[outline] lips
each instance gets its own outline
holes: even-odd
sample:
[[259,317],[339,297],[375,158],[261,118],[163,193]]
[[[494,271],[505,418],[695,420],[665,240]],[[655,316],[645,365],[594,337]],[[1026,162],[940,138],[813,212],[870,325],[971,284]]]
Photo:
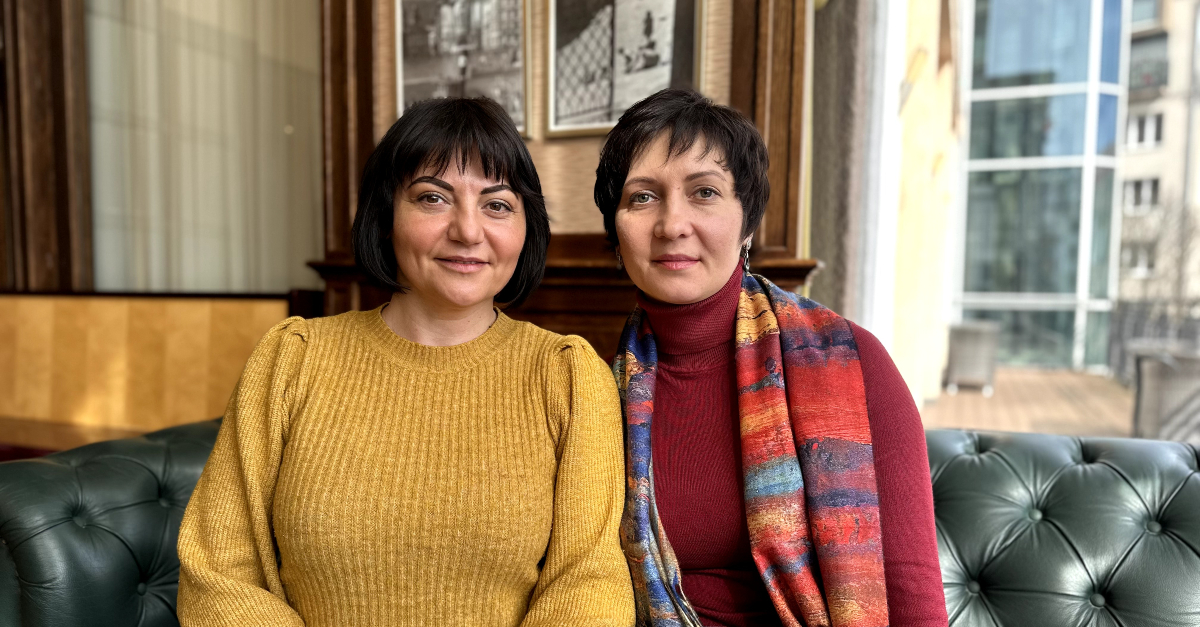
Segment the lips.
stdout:
[[477,258],[469,257],[452,256],[452,257],[435,258],[438,262],[449,269],[462,273],[471,273],[479,271],[490,265],[486,261]]
[[699,259],[687,255],[677,254],[661,255],[652,259],[652,263],[665,269],[674,271],[687,269],[694,266],[699,263]]

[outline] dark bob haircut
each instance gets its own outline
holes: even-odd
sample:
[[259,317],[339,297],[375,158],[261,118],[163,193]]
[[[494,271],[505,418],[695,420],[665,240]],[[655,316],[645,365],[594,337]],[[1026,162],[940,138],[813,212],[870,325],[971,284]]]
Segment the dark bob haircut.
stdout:
[[732,174],[735,194],[743,208],[742,239],[756,231],[762,219],[769,194],[769,183],[767,178],[768,156],[764,141],[752,122],[734,109],[716,104],[694,91],[677,89],[666,89],[641,100],[626,111],[608,135],[601,154],[594,191],[594,199],[602,214],[608,244],[614,247],[619,244],[615,226],[615,217],[630,167],[662,132],[669,132],[668,158],[686,154],[697,141],[703,141],[705,154],[715,150],[723,168]]
[[538,287],[544,274],[550,229],[539,178],[525,144],[505,110],[495,102],[486,98],[428,100],[413,105],[388,130],[365,164],[356,213],[351,235],[357,264],[377,284],[404,293],[408,289],[398,282],[398,267],[392,244],[395,193],[426,168],[443,173],[453,162],[462,172],[473,159],[477,159],[486,177],[506,182],[522,201],[526,223],[525,241],[513,276],[494,299],[505,306],[518,306]]

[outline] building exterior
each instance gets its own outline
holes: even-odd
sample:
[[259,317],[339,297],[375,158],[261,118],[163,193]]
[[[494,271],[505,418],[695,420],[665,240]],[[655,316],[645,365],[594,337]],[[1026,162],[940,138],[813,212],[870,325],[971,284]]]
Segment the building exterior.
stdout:
[[962,86],[968,121],[961,224],[951,227],[963,237],[954,248],[958,260],[954,309],[961,318],[994,320],[1001,327],[1000,360],[1008,364],[1059,367],[1104,367],[1107,359],[1110,324],[1117,285],[1115,270],[1120,219],[1112,213],[1117,176],[1118,126],[1124,104],[1123,40],[1126,7],[1122,0],[968,0],[965,4]]
[[906,49],[904,72],[900,92],[900,171],[895,235],[893,331],[890,352],[918,404],[938,398],[941,391],[951,313],[946,296],[952,277],[945,272],[947,257],[946,236],[954,211],[955,182],[960,174],[960,144],[963,133],[957,87],[957,26],[956,3],[946,0],[907,0]]
[[1121,187],[1119,192],[1122,229],[1120,256],[1119,294],[1113,338],[1114,349],[1110,360],[1118,375],[1129,378],[1131,363],[1122,349],[1126,340],[1144,337],[1194,338],[1200,324],[1200,203],[1196,200],[1200,178],[1196,141],[1197,111],[1189,93],[1199,87],[1195,78],[1195,29],[1198,3],[1194,0],[1132,0],[1130,31],[1128,117],[1122,139]]

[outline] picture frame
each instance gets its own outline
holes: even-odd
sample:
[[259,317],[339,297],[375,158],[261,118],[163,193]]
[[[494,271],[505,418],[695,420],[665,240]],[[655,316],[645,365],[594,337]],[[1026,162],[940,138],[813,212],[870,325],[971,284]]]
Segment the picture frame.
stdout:
[[409,105],[424,99],[453,96],[486,96],[500,103],[510,115],[523,137],[530,138],[533,93],[532,76],[532,9],[530,0],[395,0],[395,11],[397,116],[401,116]]
[[546,42],[545,131],[547,137],[568,137],[606,134],[630,105],[668,86],[703,90],[704,28],[705,0],[546,0],[547,28]]

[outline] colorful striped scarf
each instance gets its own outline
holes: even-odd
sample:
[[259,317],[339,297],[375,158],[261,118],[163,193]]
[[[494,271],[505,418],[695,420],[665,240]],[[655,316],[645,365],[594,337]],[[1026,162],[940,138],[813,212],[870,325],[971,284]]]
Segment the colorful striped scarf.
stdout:
[[[850,324],[821,305],[783,290],[761,276],[748,274],[743,278],[735,325],[735,361],[744,475],[744,493],[752,556],[784,625],[815,627],[885,627],[888,619],[876,482],[863,379]],[[625,327],[613,366],[626,417],[627,493],[620,534],[634,583],[638,625],[652,627],[700,627],[700,622],[682,591],[679,567],[655,508],[651,437],[657,357],[655,340],[642,309],[635,309]]]

